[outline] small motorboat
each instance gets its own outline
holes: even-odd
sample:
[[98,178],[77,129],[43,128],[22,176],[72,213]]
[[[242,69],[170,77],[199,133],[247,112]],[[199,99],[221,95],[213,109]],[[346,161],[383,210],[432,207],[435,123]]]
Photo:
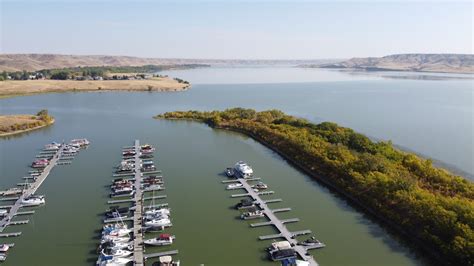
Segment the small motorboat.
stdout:
[[249,199],[242,199],[240,203],[236,204],[236,209],[240,209],[249,208],[255,207],[255,204],[253,200]]
[[159,266],[180,266],[180,261],[173,261],[172,257],[170,256],[163,256],[159,257]]
[[83,138],[81,139],[74,139],[70,141],[70,144],[79,145],[80,147],[84,147],[89,145],[90,143],[87,139]]
[[268,185],[267,185],[262,182],[258,182],[258,183],[252,186],[252,188],[258,189],[259,190],[263,190],[268,188]]
[[145,215],[170,215],[170,209],[166,208],[162,208],[160,209],[152,209],[145,211]]
[[144,191],[161,190],[165,189],[164,188],[162,185],[158,184],[147,184],[143,186]]
[[103,236],[101,240],[101,244],[108,243],[128,243],[130,241],[130,237],[119,237],[107,235],[105,236]]
[[123,237],[129,235],[132,231],[131,229],[127,229],[123,228],[121,229],[116,229],[106,233],[104,234],[106,235],[119,237]]
[[175,240],[175,236],[168,234],[160,234],[159,237],[146,240],[143,242],[147,245],[158,246],[172,245],[174,238]]
[[23,198],[21,201],[21,204],[24,206],[38,206],[44,204],[45,204],[45,199],[43,195],[37,195],[39,196],[33,195],[31,195],[31,196]]
[[0,217],[5,216],[8,214],[8,210],[4,209],[0,209]]
[[229,177],[234,177],[234,172],[232,168],[226,168],[225,171],[226,176]]
[[325,247],[325,244],[321,242],[313,236],[312,237],[297,244],[301,245],[316,248],[320,248]]
[[108,253],[110,254],[106,254],[104,249],[103,251],[102,249],[102,255],[107,256],[112,256],[114,258],[118,258],[127,257],[131,255],[132,253],[131,251],[118,249],[119,250],[109,250]]
[[240,183],[234,183],[236,184],[231,184],[227,185],[226,189],[229,190],[241,188],[244,186]]
[[6,261],[7,257],[8,256],[4,253],[0,253],[0,262]]
[[145,226],[154,227],[163,227],[168,226],[172,223],[171,222],[169,218],[163,218],[159,219],[153,219],[145,222]]
[[241,219],[245,220],[252,219],[260,218],[265,216],[264,212],[261,210],[254,210],[256,211],[252,211],[246,212],[241,215]]
[[7,244],[3,244],[1,245],[0,246],[0,253],[6,253],[10,248],[11,247]]
[[111,197],[118,197],[133,196],[135,194],[135,190],[133,189],[131,190],[122,191],[118,192],[115,192],[111,194]]
[[105,249],[114,250],[121,249],[133,251],[133,242],[114,242],[116,243],[111,242],[107,242],[103,244],[101,244],[101,249]]
[[109,258],[99,259],[99,260],[96,265],[99,266],[125,266],[130,263],[134,259],[131,257],[118,257],[114,258]]

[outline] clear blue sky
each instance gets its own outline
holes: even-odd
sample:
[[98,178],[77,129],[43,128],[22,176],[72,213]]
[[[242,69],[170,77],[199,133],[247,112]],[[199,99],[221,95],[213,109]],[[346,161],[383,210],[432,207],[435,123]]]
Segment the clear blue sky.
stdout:
[[0,0],[1,16],[0,53],[46,53],[126,55],[146,57],[181,58],[305,59],[377,56],[398,53],[473,53],[473,5],[471,1],[459,2],[422,2],[400,1],[396,2],[376,1],[357,2],[327,1],[307,1],[303,2],[289,1],[193,1],[189,0],[165,1],[44,1]]

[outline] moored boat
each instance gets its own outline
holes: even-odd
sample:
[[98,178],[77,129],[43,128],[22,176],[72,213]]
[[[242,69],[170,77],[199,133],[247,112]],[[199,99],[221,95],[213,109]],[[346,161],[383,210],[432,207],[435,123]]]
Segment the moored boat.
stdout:
[[229,190],[241,188],[244,186],[240,183],[234,183],[236,184],[231,184],[227,185],[226,189]]
[[232,168],[228,167],[230,168],[226,168],[225,171],[225,173],[227,177],[232,177],[234,176],[234,172]]
[[175,236],[168,234],[160,234],[159,237],[145,240],[144,242],[146,245],[159,246],[171,245],[172,244],[174,239],[175,239]]
[[[180,266],[180,261],[173,261],[172,257],[170,256],[161,256],[160,258],[159,256],[159,261],[157,265],[160,266]],[[152,265],[155,266],[155,264]]]
[[253,169],[246,163],[242,161],[240,161],[235,164],[233,169],[235,174],[239,177],[245,178],[249,178],[253,176]]
[[31,196],[23,198],[21,201],[21,204],[24,206],[38,206],[44,204],[45,204],[45,199],[43,195],[31,195]]
[[261,210],[256,210],[252,211],[246,212],[241,215],[241,219],[247,220],[252,219],[260,218],[265,216],[264,212]]

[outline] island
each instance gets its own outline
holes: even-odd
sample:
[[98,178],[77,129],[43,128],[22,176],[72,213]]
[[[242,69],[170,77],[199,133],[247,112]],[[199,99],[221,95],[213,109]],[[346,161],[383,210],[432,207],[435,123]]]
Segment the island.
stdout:
[[448,265],[472,265],[474,261],[473,245],[474,241],[474,183],[460,176],[453,175],[446,170],[433,166],[432,161],[394,148],[391,142],[374,142],[367,137],[349,128],[342,127],[332,122],[326,122],[315,124],[303,119],[287,115],[278,110],[257,112],[251,109],[234,108],[223,111],[202,112],[198,111],[185,111],[169,112],[155,116],[155,119],[191,120],[205,123],[214,128],[236,131],[249,136],[279,154],[289,162],[366,212],[377,220],[391,228],[436,260]]
[[454,73],[459,73],[470,74],[474,73],[474,55],[470,54],[395,54],[381,57],[354,58],[340,62],[321,64],[308,64],[300,65],[301,67],[316,68],[322,68],[345,69],[369,71],[402,71],[425,72]]
[[[147,65],[145,66],[97,67],[77,67],[54,69],[46,69],[35,71],[18,71],[10,72],[4,71],[0,73],[0,98],[37,94],[41,93],[62,92],[101,91],[180,91],[190,89],[190,82],[177,78],[171,78],[167,76],[153,73],[165,69],[179,66],[169,66],[166,68],[163,66]],[[187,65],[179,67],[194,67],[194,65]]]
[[53,117],[49,115],[47,110],[41,110],[35,115],[22,114],[20,115],[0,115],[0,137],[9,136],[19,134],[38,129],[48,126],[54,123],[55,121]]

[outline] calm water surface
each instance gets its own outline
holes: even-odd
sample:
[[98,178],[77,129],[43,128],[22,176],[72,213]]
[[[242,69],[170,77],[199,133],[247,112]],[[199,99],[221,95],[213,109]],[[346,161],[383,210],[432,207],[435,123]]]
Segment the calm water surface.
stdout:
[[[250,107],[261,110],[275,108],[316,121],[330,120],[380,139],[391,139],[397,144],[437,159],[470,173],[472,169],[472,81],[455,79],[438,81],[386,79],[379,76],[353,75],[335,72],[287,70],[297,78],[292,81],[281,68],[236,69],[214,69],[215,84],[206,84],[206,78],[212,80],[210,69],[192,70],[169,73],[190,80],[195,84],[190,91],[177,93],[71,93],[42,95],[9,99],[0,101],[0,113],[33,113],[45,107],[57,118],[54,126],[18,137],[0,140],[0,188],[14,186],[27,172],[27,166],[41,147],[49,141],[85,137],[92,141],[90,148],[80,153],[71,166],[57,166],[39,191],[47,195],[47,205],[38,209],[28,225],[12,227],[11,231],[21,230],[24,234],[15,240],[16,246],[5,265],[92,265],[96,259],[97,235],[108,194],[106,186],[110,184],[112,166],[118,163],[122,146],[131,144],[135,137],[158,147],[156,162],[164,174],[167,190],[159,193],[169,196],[165,201],[172,207],[174,228],[170,231],[178,237],[172,248],[180,249],[179,257],[184,265],[276,265],[265,259],[264,249],[270,242],[256,240],[259,235],[274,233],[271,227],[252,229],[248,224],[237,219],[238,212],[229,208],[236,202],[220,182],[224,178],[219,175],[223,168],[241,159],[247,160],[276,194],[267,198],[283,198],[274,207],[292,207],[293,211],[279,215],[286,218],[299,217],[301,222],[289,225],[291,230],[311,229],[329,247],[311,252],[322,265],[419,265],[423,262],[400,242],[376,224],[303,174],[291,167],[277,155],[247,137],[234,133],[211,129],[196,123],[152,120],[151,116],[165,111],[195,109],[201,110],[220,109],[237,106]],[[278,84],[261,83],[273,73],[281,77]],[[225,76],[241,80],[224,85],[217,78]],[[254,84],[242,84],[245,79]],[[293,82],[303,79],[305,83]]]

